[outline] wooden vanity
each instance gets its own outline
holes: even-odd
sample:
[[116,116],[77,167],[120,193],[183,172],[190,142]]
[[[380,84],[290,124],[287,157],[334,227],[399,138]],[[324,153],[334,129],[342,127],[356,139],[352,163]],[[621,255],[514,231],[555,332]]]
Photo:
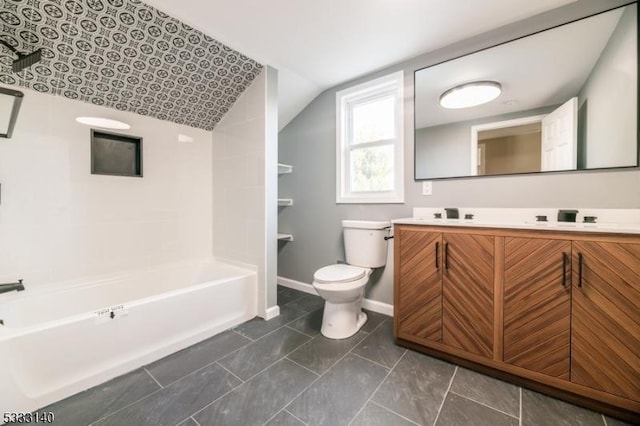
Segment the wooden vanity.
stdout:
[[394,228],[394,333],[398,344],[630,421],[640,424],[640,234],[480,227],[422,225],[395,223]]

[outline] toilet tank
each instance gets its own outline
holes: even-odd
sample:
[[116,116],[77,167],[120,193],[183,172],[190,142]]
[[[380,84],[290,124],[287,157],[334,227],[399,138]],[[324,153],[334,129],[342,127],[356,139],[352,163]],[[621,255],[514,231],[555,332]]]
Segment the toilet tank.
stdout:
[[346,258],[346,262],[351,265],[370,268],[382,267],[386,264],[388,241],[383,238],[389,234],[386,228],[391,226],[390,222],[386,221],[371,221],[349,220],[343,220],[342,223]]

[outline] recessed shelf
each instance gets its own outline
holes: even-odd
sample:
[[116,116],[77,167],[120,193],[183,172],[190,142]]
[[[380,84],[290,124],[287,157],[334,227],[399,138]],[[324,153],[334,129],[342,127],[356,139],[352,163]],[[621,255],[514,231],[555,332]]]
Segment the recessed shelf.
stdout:
[[291,165],[286,164],[282,163],[278,163],[278,174],[287,174],[292,173],[293,166]]
[[282,233],[278,233],[278,240],[285,241],[293,241],[293,235],[289,234]]
[[142,177],[142,137],[136,137],[100,131],[91,128],[91,173],[97,175],[106,175],[136,177]]
[[[285,174],[290,174],[293,170],[293,166],[288,164],[278,163],[278,175]],[[277,236],[278,241],[282,241],[286,242],[293,241],[293,235],[285,233],[278,233]],[[278,206],[293,206],[293,199],[289,198],[278,198]]]

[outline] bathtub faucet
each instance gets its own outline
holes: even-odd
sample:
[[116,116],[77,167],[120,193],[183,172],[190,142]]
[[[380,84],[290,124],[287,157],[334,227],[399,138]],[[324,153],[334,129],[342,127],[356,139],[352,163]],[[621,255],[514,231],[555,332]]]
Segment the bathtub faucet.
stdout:
[[0,293],[3,293],[15,290],[16,291],[23,291],[25,288],[22,282],[24,280],[20,279],[19,279],[17,283],[0,284]]

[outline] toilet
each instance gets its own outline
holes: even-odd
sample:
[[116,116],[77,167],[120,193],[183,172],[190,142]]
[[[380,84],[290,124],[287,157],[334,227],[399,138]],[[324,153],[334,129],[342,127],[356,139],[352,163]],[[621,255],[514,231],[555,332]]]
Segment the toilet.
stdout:
[[364,294],[365,287],[374,268],[382,267],[386,264],[388,243],[386,237],[391,224],[387,221],[373,221],[343,220],[342,222],[346,259],[347,264],[337,264],[326,266],[317,270],[314,274],[313,286],[317,292],[325,301],[324,311],[321,332],[325,337],[333,339],[344,339],[353,335],[367,322],[367,316],[361,309],[361,305]]

